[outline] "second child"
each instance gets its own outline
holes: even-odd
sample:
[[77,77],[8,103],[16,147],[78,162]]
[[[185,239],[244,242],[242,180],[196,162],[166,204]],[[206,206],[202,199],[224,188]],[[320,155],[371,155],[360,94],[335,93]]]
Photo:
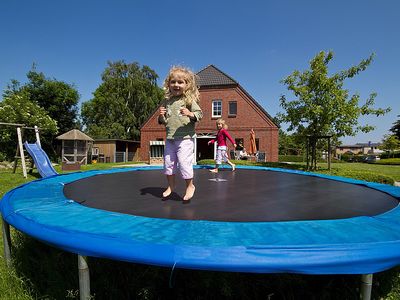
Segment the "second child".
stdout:
[[225,162],[231,166],[233,172],[235,169],[235,164],[234,164],[228,159],[227,150],[227,144],[226,140],[229,139],[229,140],[233,145],[235,149],[237,145],[230,135],[227,130],[228,126],[222,118],[221,118],[216,121],[216,123],[218,131],[215,141],[214,139],[208,142],[208,144],[214,144],[216,141],[217,145],[216,162],[215,168],[210,170],[210,172],[217,173],[218,173],[219,166],[224,162]]

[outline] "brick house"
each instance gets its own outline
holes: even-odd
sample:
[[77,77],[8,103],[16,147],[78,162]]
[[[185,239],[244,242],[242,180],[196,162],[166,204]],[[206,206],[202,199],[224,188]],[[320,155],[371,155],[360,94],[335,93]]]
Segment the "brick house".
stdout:
[[[210,65],[197,73],[199,78],[200,104],[203,111],[203,119],[197,123],[195,145],[196,160],[214,158],[215,148],[207,145],[209,140],[215,138],[217,130],[215,121],[219,118],[223,118],[229,126],[228,130],[239,146],[241,142],[246,149],[250,149],[250,132],[252,128],[255,132],[257,149],[261,153],[265,154],[265,160],[272,162],[278,161],[278,127],[273,121],[271,117],[251,95],[236,81],[213,65]],[[165,127],[157,123],[158,115],[158,109],[143,125],[141,129],[141,159],[146,161],[155,162],[162,162],[162,157],[165,138]]]

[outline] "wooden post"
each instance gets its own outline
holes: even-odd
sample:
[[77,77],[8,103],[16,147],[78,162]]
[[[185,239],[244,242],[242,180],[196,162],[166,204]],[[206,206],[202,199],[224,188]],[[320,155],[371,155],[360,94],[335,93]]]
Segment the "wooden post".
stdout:
[[40,147],[41,145],[39,133],[39,128],[36,126],[34,126],[35,134],[36,138],[36,142]]
[[89,270],[87,262],[87,257],[85,256],[78,255],[78,260],[79,280],[80,300],[89,300],[90,298],[90,277]]
[[11,256],[11,243],[10,226],[2,217],[2,231],[4,247],[4,256],[6,264],[9,267],[11,267],[12,263]]
[[328,137],[328,149],[327,153],[328,157],[328,169],[330,172],[331,168],[331,148],[330,137]]
[[370,300],[371,298],[372,284],[373,278],[373,274],[362,274],[361,280],[360,297],[361,300]]
[[311,169],[309,169],[310,161],[310,155],[309,157],[310,153],[310,139],[307,135],[307,143],[306,154],[307,152],[306,157],[307,162],[306,169],[307,171]]
[[77,144],[77,140],[74,140],[74,163],[78,162],[77,155],[77,149],[78,145]]
[[129,146],[128,142],[125,142],[125,161],[123,162],[127,162],[129,161],[128,157],[129,159]]
[[23,150],[22,135],[21,128],[17,126],[18,145],[19,149],[19,155],[21,159],[22,168],[23,172],[23,175],[26,179],[27,177],[27,173],[25,161],[24,148]]
[[61,163],[65,162],[64,161],[64,140],[62,140],[62,148],[61,159]]

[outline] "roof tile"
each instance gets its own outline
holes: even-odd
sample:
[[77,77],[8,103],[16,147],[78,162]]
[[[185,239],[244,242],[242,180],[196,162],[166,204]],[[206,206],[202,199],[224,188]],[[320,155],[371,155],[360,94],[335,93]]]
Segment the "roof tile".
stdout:
[[214,86],[235,85],[239,85],[236,81],[213,65],[210,65],[198,72],[197,74],[199,78],[198,84],[200,87],[205,86]]

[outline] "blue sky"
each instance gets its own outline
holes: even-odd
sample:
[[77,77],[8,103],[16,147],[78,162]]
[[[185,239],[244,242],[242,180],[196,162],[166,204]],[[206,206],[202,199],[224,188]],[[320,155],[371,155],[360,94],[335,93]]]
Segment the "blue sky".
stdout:
[[0,89],[2,93],[12,78],[24,83],[33,63],[37,63],[37,70],[44,73],[47,77],[73,84],[81,95],[81,102],[89,100],[101,81],[100,76],[109,61],[123,60],[150,66],[160,77],[160,84],[172,64],[183,64],[197,72],[211,63],[236,80],[273,116],[280,111],[279,98],[283,93],[291,100],[291,94],[280,81],[294,71],[307,69],[309,61],[320,51],[333,50],[335,57],[329,66],[332,73],[351,67],[374,52],[377,56],[368,69],[345,84],[351,93],[358,93],[364,101],[371,92],[378,92],[375,107],[391,107],[392,111],[383,117],[377,118],[359,119],[362,124],[368,123],[377,127],[374,132],[341,139],[346,144],[359,142],[380,141],[400,115],[399,87],[400,79],[399,64],[400,46],[400,1],[349,0],[324,1],[320,0],[244,1],[230,0],[178,1],[79,0],[59,1],[41,0],[33,1],[5,0],[0,2]]

